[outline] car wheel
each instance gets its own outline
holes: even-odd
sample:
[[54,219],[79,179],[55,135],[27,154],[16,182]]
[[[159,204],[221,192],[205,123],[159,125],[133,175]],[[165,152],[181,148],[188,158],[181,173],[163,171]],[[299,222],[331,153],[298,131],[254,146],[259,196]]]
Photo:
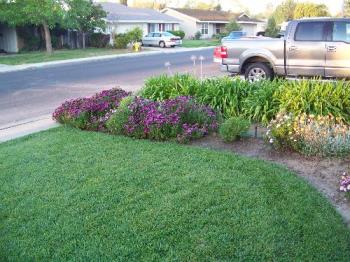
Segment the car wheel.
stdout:
[[165,48],[165,42],[161,41],[159,44],[159,45],[161,48]]
[[249,65],[248,66],[245,71],[245,79],[250,82],[254,82],[266,80],[273,80],[274,76],[273,70],[267,65],[264,63],[253,63]]

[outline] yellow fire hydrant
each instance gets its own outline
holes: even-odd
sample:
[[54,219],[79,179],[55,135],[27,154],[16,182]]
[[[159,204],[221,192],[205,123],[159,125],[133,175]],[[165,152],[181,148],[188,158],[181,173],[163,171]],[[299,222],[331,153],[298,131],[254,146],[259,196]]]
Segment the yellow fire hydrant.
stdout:
[[140,52],[141,50],[141,43],[137,42],[136,41],[133,45],[133,50],[136,52]]

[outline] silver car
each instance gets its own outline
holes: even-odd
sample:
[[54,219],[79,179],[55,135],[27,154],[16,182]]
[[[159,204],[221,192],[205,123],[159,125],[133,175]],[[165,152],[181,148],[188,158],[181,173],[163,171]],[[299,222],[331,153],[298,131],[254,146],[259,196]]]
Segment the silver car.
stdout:
[[162,48],[179,46],[183,43],[182,42],[181,38],[172,34],[168,32],[152,32],[142,38],[142,45],[145,46],[158,46]]

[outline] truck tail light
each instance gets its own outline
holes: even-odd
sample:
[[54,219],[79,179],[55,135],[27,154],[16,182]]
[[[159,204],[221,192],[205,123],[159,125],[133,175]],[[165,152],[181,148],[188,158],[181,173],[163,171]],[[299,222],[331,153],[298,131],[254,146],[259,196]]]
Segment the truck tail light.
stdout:
[[220,49],[220,56],[222,59],[227,58],[228,58],[228,56],[227,47],[223,46],[221,46]]

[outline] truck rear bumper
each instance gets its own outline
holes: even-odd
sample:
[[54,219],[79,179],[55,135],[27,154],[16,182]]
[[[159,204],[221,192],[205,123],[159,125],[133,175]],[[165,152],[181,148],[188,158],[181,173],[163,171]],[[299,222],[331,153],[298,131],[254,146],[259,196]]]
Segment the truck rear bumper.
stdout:
[[220,69],[223,72],[238,73],[240,73],[239,65],[231,65],[221,64]]

